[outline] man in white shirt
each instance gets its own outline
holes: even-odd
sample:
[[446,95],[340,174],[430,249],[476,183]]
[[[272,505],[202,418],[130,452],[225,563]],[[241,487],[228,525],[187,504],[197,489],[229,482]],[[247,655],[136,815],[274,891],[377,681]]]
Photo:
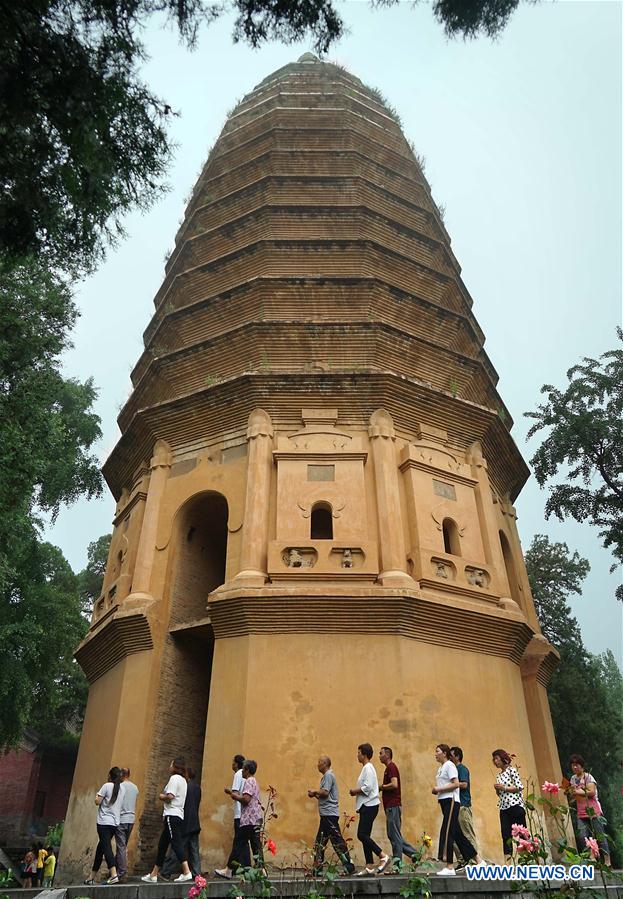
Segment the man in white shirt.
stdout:
[[[233,757],[232,764],[232,769],[234,773],[231,787],[225,787],[224,792],[228,795],[234,793],[242,793],[244,778],[243,780],[242,770],[245,759],[245,755],[238,754]],[[238,830],[240,826],[240,820],[242,808],[240,801],[234,801],[234,844]],[[224,869],[217,869],[215,873],[229,879],[233,873],[229,863],[232,861],[233,847],[232,842],[232,852]]]
[[356,788],[350,790],[350,795],[356,797],[356,811],[360,817],[357,836],[362,844],[366,863],[366,867],[355,876],[373,876],[375,872],[374,865],[374,854],[379,858],[380,864],[376,870],[381,873],[390,861],[390,856],[385,854],[372,838],[371,834],[374,821],[378,813],[380,803],[377,773],[371,761],[373,754],[373,747],[368,743],[363,743],[358,746],[357,758],[362,767]]
[[134,825],[137,799],[139,792],[138,788],[130,779],[130,768],[121,768],[122,776],[123,794],[121,803],[120,820],[115,832],[116,854],[116,864],[119,880],[124,879],[127,873],[127,845]]

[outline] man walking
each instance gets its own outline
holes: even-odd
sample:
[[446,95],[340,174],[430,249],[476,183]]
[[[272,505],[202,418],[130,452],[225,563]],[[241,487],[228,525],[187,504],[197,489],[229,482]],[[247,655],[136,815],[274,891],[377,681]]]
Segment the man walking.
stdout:
[[[412,860],[417,857],[417,850],[403,838],[401,831],[401,783],[399,770],[393,759],[392,748],[384,746],[379,753],[379,759],[385,767],[383,781],[379,788],[381,792],[386,819],[387,835],[392,847],[393,862],[392,862],[393,870],[399,871],[402,864],[403,853]],[[378,868],[379,873],[382,868]]]
[[319,790],[308,789],[308,797],[317,799],[320,822],[314,845],[314,876],[320,876],[322,869],[326,844],[330,841],[347,874],[353,874],[356,866],[351,861],[348,849],[339,827],[339,795],[336,779],[331,769],[331,760],[327,755],[323,755],[318,758],[317,768],[321,775]]
[[[199,818],[199,810],[202,794],[201,788],[196,780],[196,773],[191,767],[187,765],[187,790],[184,805],[183,832],[184,847],[188,862],[193,878],[201,873],[199,846],[199,836],[201,829]],[[170,848],[160,873],[162,877],[170,878],[180,866],[175,853]]]
[[[224,787],[224,793],[230,796],[234,793],[242,793],[244,781],[242,769],[245,761],[245,755],[238,754],[233,757],[231,768],[234,773],[231,787]],[[233,813],[234,833],[231,853],[230,858],[232,857],[233,850],[237,837],[240,826],[240,820],[242,811],[242,807],[240,801],[234,801],[233,806]],[[227,866],[223,869],[217,869],[216,873],[220,876],[227,878],[231,878],[232,870]]]
[[116,865],[119,881],[123,880],[127,873],[127,847],[134,824],[137,798],[139,792],[138,788],[130,779],[130,768],[121,768],[122,781],[123,787],[119,823],[116,827],[115,833],[116,855]]
[[[460,747],[455,746],[450,749],[451,759],[457,767],[460,792],[459,825],[464,835],[477,852],[477,842],[474,830],[472,809],[471,804],[471,791],[470,774],[469,770],[463,763],[463,752]],[[457,855],[458,867],[464,867],[465,861],[461,857],[457,846]]]

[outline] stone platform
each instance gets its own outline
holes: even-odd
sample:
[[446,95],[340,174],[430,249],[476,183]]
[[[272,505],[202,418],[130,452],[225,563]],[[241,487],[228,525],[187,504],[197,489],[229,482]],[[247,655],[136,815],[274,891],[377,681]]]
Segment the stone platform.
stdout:
[[[191,883],[176,884],[164,882],[156,884],[146,884],[133,877],[130,882],[113,886],[100,885],[92,886],[80,885],[60,886],[52,890],[43,891],[36,889],[3,889],[0,895],[9,899],[186,899]],[[348,899],[377,896],[389,899],[401,899],[401,890],[407,886],[409,877],[397,875],[388,877],[362,878],[348,877],[340,878],[337,884],[340,892],[330,886],[310,878],[286,876],[270,878],[275,899],[303,899],[313,890],[325,897],[338,896]],[[464,876],[438,877],[433,873],[430,878],[430,890],[433,895],[447,898],[473,896],[482,899],[520,899],[534,894],[513,889],[513,882],[503,881],[482,882],[470,881]],[[623,897],[623,879],[620,874],[610,882],[606,894],[600,880],[583,888],[598,896]],[[215,899],[230,899],[233,887],[237,881],[208,880],[208,894]],[[550,881],[551,894],[557,894],[565,884],[561,881]],[[246,893],[248,899],[253,897],[253,885],[248,883]]]

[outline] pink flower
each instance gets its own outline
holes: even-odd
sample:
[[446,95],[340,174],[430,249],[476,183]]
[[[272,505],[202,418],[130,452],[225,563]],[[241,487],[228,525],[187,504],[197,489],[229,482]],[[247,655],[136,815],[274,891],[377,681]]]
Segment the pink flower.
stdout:
[[517,843],[517,847],[520,852],[533,852],[534,845],[531,840],[527,839],[519,839]]
[[558,783],[553,783],[546,781],[542,784],[541,788],[544,793],[555,795],[559,793],[560,787]]
[[512,835],[515,838],[520,837],[526,839],[530,839],[530,833],[528,829],[524,826],[520,824],[513,824],[511,829]]
[[596,839],[592,837],[584,838],[588,847],[591,855],[593,859],[598,860],[600,852],[599,845]]
[[205,888],[207,886],[207,882],[205,878],[200,874],[195,877],[194,883],[201,889]]
[[197,886],[193,886],[189,889],[188,894],[188,899],[196,899],[196,897],[200,895],[201,890]]

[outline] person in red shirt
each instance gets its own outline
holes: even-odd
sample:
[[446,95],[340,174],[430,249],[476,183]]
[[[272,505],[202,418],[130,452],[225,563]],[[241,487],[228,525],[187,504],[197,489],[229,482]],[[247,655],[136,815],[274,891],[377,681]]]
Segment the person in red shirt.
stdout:
[[393,760],[393,753],[391,747],[382,747],[379,753],[379,759],[385,767],[383,781],[379,788],[381,793],[386,819],[387,835],[392,847],[393,861],[390,873],[394,870],[398,871],[401,867],[403,854],[413,860],[417,858],[417,850],[403,838],[401,831],[401,785],[399,769]]

